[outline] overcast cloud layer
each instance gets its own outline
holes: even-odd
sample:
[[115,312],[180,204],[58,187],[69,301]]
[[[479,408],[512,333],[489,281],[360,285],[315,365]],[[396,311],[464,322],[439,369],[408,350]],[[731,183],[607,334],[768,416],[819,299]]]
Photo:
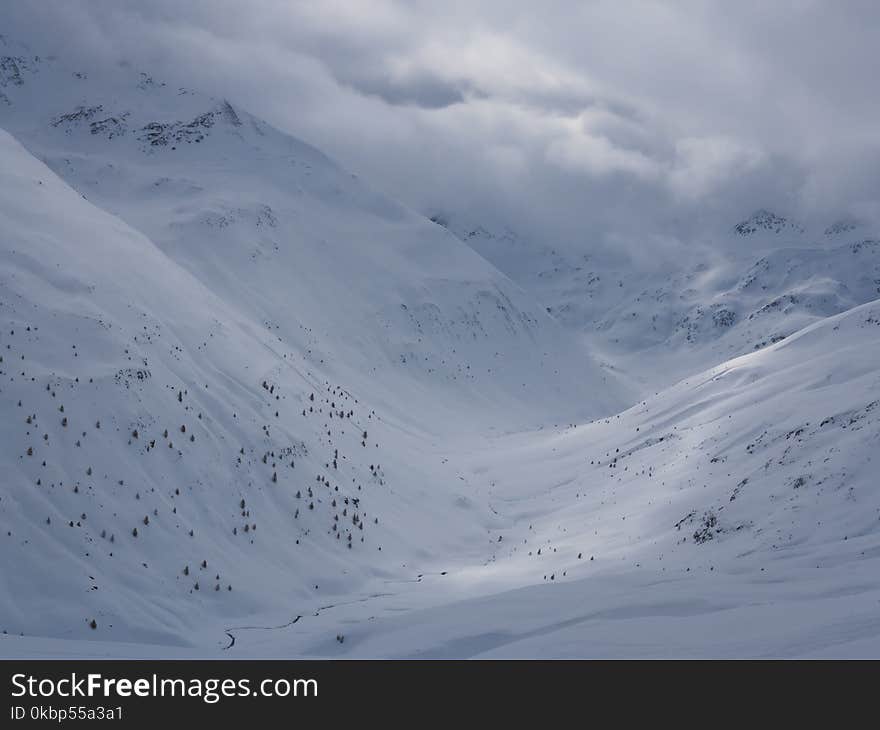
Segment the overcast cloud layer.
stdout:
[[504,221],[527,234],[562,241],[685,239],[705,226],[730,225],[758,207],[768,207],[811,223],[849,215],[877,220],[880,209],[880,100],[876,79],[880,41],[880,3],[800,0],[691,2],[391,2],[377,1],[188,0],[74,1],[4,4],[1,32],[31,39],[47,50],[112,63],[123,57],[159,76],[226,97],[323,150],[382,189],[420,211],[463,212],[494,225]]

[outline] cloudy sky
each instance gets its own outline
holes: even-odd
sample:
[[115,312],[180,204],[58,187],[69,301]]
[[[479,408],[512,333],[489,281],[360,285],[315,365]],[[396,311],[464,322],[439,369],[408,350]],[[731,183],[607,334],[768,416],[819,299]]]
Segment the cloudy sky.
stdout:
[[58,52],[112,62],[124,57],[170,79],[237,101],[255,114],[323,149],[345,166],[415,208],[507,224],[526,234],[563,241],[656,235],[686,238],[705,226],[728,225],[762,205],[810,222],[847,215],[880,218],[880,101],[876,78],[880,40],[880,4],[870,1],[772,0],[633,2],[627,0],[390,2],[385,0],[116,0],[68,1],[6,4],[6,27],[58,48]]

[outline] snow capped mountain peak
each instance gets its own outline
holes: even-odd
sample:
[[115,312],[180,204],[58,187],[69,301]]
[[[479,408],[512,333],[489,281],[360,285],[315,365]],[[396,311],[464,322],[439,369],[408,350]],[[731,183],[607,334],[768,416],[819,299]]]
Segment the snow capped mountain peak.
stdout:
[[852,218],[844,218],[834,222],[824,230],[825,237],[836,237],[845,235],[858,230],[864,227],[864,223]]
[[804,229],[799,224],[765,209],[759,209],[746,219],[736,224],[733,230],[739,236],[750,236],[760,233],[771,233],[775,234],[788,233],[803,233]]

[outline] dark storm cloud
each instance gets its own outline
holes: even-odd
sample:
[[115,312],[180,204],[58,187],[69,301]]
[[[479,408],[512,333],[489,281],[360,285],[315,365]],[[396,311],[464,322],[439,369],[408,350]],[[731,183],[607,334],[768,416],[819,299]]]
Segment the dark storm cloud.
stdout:
[[557,240],[645,241],[656,236],[689,236],[705,225],[728,224],[759,206],[817,221],[846,214],[877,218],[880,195],[880,97],[875,90],[876,47],[880,47],[880,6],[873,2],[820,2],[816,0],[652,2],[622,0],[585,2],[463,1],[436,2],[231,0],[73,1],[6,4],[5,32],[29,36],[60,52],[109,60],[125,56],[156,73],[233,99],[282,128],[321,147],[345,165],[415,208],[466,212],[487,222],[504,221],[531,234]]
[[340,83],[345,84],[361,94],[378,97],[391,105],[410,105],[430,109],[440,109],[455,104],[464,102],[467,94],[474,93],[466,88],[466,84],[450,82],[423,74],[404,79],[395,79],[388,76],[340,79]]

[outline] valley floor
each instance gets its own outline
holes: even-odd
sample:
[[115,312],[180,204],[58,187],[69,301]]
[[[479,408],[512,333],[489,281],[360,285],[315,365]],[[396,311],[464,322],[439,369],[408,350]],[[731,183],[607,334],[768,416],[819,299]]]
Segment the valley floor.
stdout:
[[354,593],[277,607],[236,625],[208,625],[185,647],[3,636],[1,649],[6,656],[391,657],[395,658],[594,657],[870,657],[880,653],[880,498],[873,461],[880,441],[880,302],[874,302],[815,325],[771,348],[731,361],[678,385],[614,417],[581,426],[533,431],[458,443],[441,456],[455,462],[460,478],[485,490],[490,519],[484,545],[456,554],[428,556],[416,567],[401,566],[399,578],[373,579]]

